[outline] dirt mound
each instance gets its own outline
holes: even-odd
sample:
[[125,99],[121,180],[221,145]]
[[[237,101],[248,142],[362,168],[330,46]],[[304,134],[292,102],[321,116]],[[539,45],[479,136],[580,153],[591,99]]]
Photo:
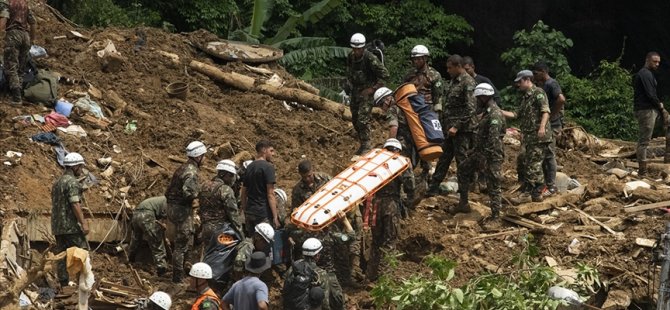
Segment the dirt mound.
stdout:
[[[201,171],[203,180],[212,177],[216,161],[245,151],[253,154],[254,144],[262,137],[274,141],[278,152],[275,162],[280,187],[289,190],[299,177],[296,170],[297,162],[308,157],[323,171],[336,174],[349,164],[349,159],[357,146],[350,124],[326,112],[296,107],[264,95],[238,91],[216,83],[188,69],[191,59],[212,64],[218,63],[197,49],[197,44],[217,38],[204,31],[187,34],[171,34],[158,29],[77,29],[89,39],[56,39],[74,29],[57,19],[40,1],[32,4],[40,24],[35,43],[48,49],[49,57],[37,60],[40,66],[85,83],[71,85],[60,84],[59,94],[73,101],[72,91],[86,93],[91,85],[103,94],[97,99],[112,124],[100,130],[76,116],[71,117],[72,122],[83,126],[88,135],[82,138],[58,132],[66,148],[83,154],[92,173],[99,177],[100,183],[85,193],[86,206],[96,216],[121,209],[126,199],[132,206],[148,197],[164,193],[171,174],[179,164],[167,157],[183,158],[184,148],[191,140],[198,139],[217,152],[209,152]],[[559,164],[563,165],[562,172],[586,185],[585,194],[581,195],[578,202],[527,215],[529,221],[544,225],[563,224],[553,232],[536,234],[541,253],[557,260],[560,266],[572,267],[578,262],[586,262],[597,267],[613,288],[623,289],[640,301],[647,293],[647,284],[656,284],[647,275],[651,251],[635,245],[635,237],[656,239],[661,232],[668,217],[654,210],[625,214],[623,206],[634,202],[623,197],[621,190],[627,180],[605,175],[600,166],[589,159],[593,155],[575,151],[559,150]],[[472,215],[455,217],[445,212],[456,200],[450,197],[422,201],[414,215],[403,222],[402,239],[396,248],[402,253],[400,266],[392,273],[397,277],[404,277],[421,270],[420,260],[432,253],[443,255],[459,262],[456,280],[459,284],[493,267],[502,267],[518,249],[514,235],[477,239],[487,232],[477,223],[489,210],[480,203]],[[42,131],[36,126],[15,121],[15,117],[36,114],[45,115],[49,110],[38,106],[10,107],[5,96],[0,105],[0,152],[17,151],[23,153],[22,158],[5,158],[11,165],[0,165],[0,207],[6,214],[47,213],[50,209],[50,186],[61,173],[52,146],[29,141],[29,137]],[[127,270],[109,267],[120,265],[119,258],[96,254],[94,258],[94,271],[111,281],[127,280]],[[103,72],[100,58],[95,53],[106,45],[107,39],[112,42],[125,60],[118,72]],[[517,146],[509,145],[504,167],[506,200],[510,200],[514,195]],[[584,210],[624,236],[616,236],[598,228],[588,231],[576,230],[575,226],[598,226],[578,213],[575,208]],[[184,100],[169,97],[164,88],[177,80],[190,85],[188,98]],[[369,292],[348,290],[351,304],[368,305]],[[113,173],[105,178],[101,173],[109,167],[96,165],[96,159],[112,156]],[[220,69],[254,75],[239,63],[219,63]],[[141,270],[140,275],[159,288],[168,287],[170,283]],[[288,81],[295,79],[277,64],[261,65]],[[118,107],[109,96],[113,91],[132,108],[115,114]],[[567,246],[576,237],[582,243],[580,255],[568,254]],[[374,124],[375,141],[381,144],[385,135],[381,121]],[[488,199],[485,195],[475,193],[471,200],[483,203]],[[126,133],[126,124],[137,121],[137,131]],[[599,198],[608,199],[595,207],[587,202]],[[498,230],[504,231],[517,226],[506,222]],[[661,193],[664,185],[648,180]],[[278,289],[273,288],[272,300],[277,300]],[[636,198],[640,204],[645,202],[642,196]]]

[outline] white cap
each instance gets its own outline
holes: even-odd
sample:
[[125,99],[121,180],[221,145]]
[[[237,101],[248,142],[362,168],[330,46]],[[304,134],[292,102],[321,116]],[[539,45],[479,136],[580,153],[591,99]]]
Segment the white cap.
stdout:
[[171,298],[167,293],[160,291],[155,291],[148,299],[161,308],[165,310],[169,310],[171,306],[172,302]]
[[206,147],[205,146],[202,142],[198,141],[194,141],[190,143],[189,144],[186,149],[186,153],[188,157],[197,157],[202,155],[206,153],[207,151]]
[[212,277],[212,270],[210,266],[206,263],[202,262],[198,262],[192,266],[190,270],[189,275],[196,278],[205,279],[211,279]]
[[63,161],[63,165],[67,167],[72,166],[82,165],[85,164],[83,156],[78,153],[74,152],[70,152],[72,153],[69,153],[65,156]]
[[231,160],[225,159],[227,160],[222,160],[217,163],[216,170],[225,171],[226,171],[234,175],[238,174],[237,173],[236,167],[234,162]]

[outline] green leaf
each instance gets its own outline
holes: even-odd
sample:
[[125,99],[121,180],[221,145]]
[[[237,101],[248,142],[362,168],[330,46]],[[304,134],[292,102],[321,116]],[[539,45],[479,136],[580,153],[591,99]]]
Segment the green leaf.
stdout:
[[279,62],[284,66],[288,66],[308,60],[321,59],[343,58],[347,57],[348,53],[351,52],[349,48],[333,46],[322,46],[320,47],[314,47],[303,49],[293,51],[286,54],[284,56]]
[[459,303],[462,303],[464,298],[464,293],[461,289],[457,288],[452,291],[452,293],[453,295]]
[[491,290],[491,294],[496,298],[498,298],[502,297],[503,294],[496,288],[494,288]]
[[255,0],[253,10],[251,22],[250,27],[250,34],[255,37],[259,37],[263,25],[267,20],[271,14],[272,9],[274,5],[274,0]]
[[304,25],[308,22],[313,24],[319,21],[334,9],[341,4],[342,0],[322,0],[311,7],[299,16],[291,16],[277,32],[274,37],[269,39],[264,43],[271,45],[284,40],[289,37],[298,25]]

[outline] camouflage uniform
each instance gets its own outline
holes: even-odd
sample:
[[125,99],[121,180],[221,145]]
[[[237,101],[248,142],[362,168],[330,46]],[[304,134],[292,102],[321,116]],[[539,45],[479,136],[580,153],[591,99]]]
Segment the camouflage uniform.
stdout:
[[[304,261],[317,275],[317,281],[311,285],[322,287],[324,294],[324,298],[320,309],[325,310],[343,310],[345,305],[345,298],[338,280],[333,273],[322,268],[311,258],[305,258]],[[292,277],[293,270],[291,266],[287,271],[285,275],[285,279]],[[324,259],[320,251],[319,255],[321,256],[320,261]]]
[[[420,69],[413,68],[405,77],[404,81],[414,84],[416,87],[418,92],[423,95],[426,103],[430,105],[433,111],[441,111],[443,107],[443,101],[444,89],[443,80],[439,72],[426,64],[424,68]],[[428,176],[429,171],[431,168],[430,163],[422,159],[420,162],[422,169],[422,175],[424,179]],[[412,158],[412,166],[415,167],[417,158]],[[413,204],[404,204],[407,206],[411,206]],[[404,150],[405,145],[403,145],[403,152]]]
[[[398,126],[396,138],[400,141],[402,147],[401,154],[409,158],[411,162],[411,166],[407,171],[413,171],[413,168],[419,160],[419,155],[416,149],[406,117],[403,110],[401,108],[394,104],[387,111],[386,116],[389,127]],[[414,196],[416,189],[416,183],[414,173],[407,173],[400,176],[401,177],[405,196],[404,205],[410,208],[413,207]]]
[[[314,183],[311,187],[301,180],[296,183],[292,190],[291,197],[291,209],[289,213],[290,214],[316,192],[315,191],[333,178],[327,174],[320,172],[314,172]],[[314,236],[310,233],[302,230],[293,224],[289,222],[287,229],[289,237],[292,238],[295,243],[294,252],[294,257],[299,258],[299,254],[301,249],[302,243],[307,239]]]
[[198,182],[198,164],[190,157],[188,161],[178,168],[175,172],[172,178],[165,195],[167,199],[167,217],[175,226],[177,234],[176,233],[172,258],[173,278],[173,282],[179,282],[183,278],[184,266],[184,257],[188,251],[192,249],[194,231],[192,206],[193,200],[197,198],[200,190]]
[[486,176],[488,192],[491,199],[490,206],[494,215],[497,215],[502,204],[501,192],[502,174],[502,166],[504,158],[504,151],[502,139],[506,129],[505,120],[501,110],[493,99],[489,99],[486,105],[479,123],[476,141],[476,154],[484,159],[487,164],[483,170]]
[[7,18],[6,27],[4,57],[4,64],[8,78],[9,86],[13,96],[18,95],[18,100],[20,100],[22,85],[21,76],[25,69],[27,62],[27,58],[31,43],[31,39],[29,33],[30,29],[35,23],[35,19],[25,0],[8,0],[0,2],[0,18]]
[[364,89],[381,87],[389,77],[388,71],[377,57],[369,51],[365,50],[361,58],[356,60],[353,52],[348,55],[347,62],[347,79],[351,87],[351,101],[350,108],[352,115],[352,123],[357,133],[362,146],[365,144],[369,147],[370,136],[371,130],[369,124],[371,118],[372,102],[372,93],[366,96],[361,93]]
[[[456,158],[458,183],[461,196],[466,198],[473,175],[473,162],[464,160],[471,155],[473,147],[472,138],[475,127],[475,113],[476,107],[474,94],[475,82],[471,76],[464,72],[448,82],[445,88],[445,103],[444,112],[442,118],[442,126],[445,137],[445,141],[443,145],[443,152],[438,161],[437,166],[430,185],[430,191],[434,193],[438,191],[440,184],[447,174],[450,164],[454,157]],[[450,136],[448,132],[453,126],[458,130],[455,136]]]
[[[51,219],[51,230],[56,239],[55,253],[59,253],[66,250],[67,248],[75,246],[84,249],[88,249],[86,238],[76,216],[72,205],[76,203],[81,203],[83,197],[81,195],[82,189],[73,172],[68,169],[53,185],[51,193],[52,202]],[[57,261],[58,280],[61,285],[67,285],[69,281],[65,259]]]
[[235,195],[232,188],[226,184],[221,178],[215,177],[214,179],[203,184],[199,196],[199,213],[202,225],[202,239],[205,245],[209,245],[212,235],[226,223],[230,223],[237,232],[243,234],[242,225]]
[[[380,264],[382,259],[383,251],[392,249],[398,236],[398,223],[401,181],[398,178],[389,183],[377,192],[374,197],[372,203],[376,212],[370,216],[375,220],[372,224],[372,239],[370,259],[367,268],[367,275],[370,280],[376,280],[380,269]],[[404,173],[411,173],[408,169]]]
[[138,249],[143,239],[147,243],[151,251],[154,262],[158,270],[167,268],[166,259],[166,252],[164,244],[164,228],[157,222],[166,217],[166,209],[167,201],[165,196],[158,196],[144,200],[133,210],[133,214],[131,222],[132,230],[132,234],[128,252],[131,259],[135,256]]
[[542,166],[544,155],[553,140],[553,136],[550,123],[548,120],[545,129],[545,136],[541,138],[537,134],[543,114],[544,113],[550,113],[547,97],[543,89],[533,86],[524,93],[522,97],[516,113],[520,123],[521,130],[523,137],[522,146],[525,150],[524,154],[520,154],[523,171],[523,180],[533,187],[536,192],[534,193],[537,197],[537,191],[540,190],[544,180]]
[[[363,279],[363,275],[361,267],[361,243],[363,223],[362,216],[359,208],[355,207],[353,210],[347,213],[347,217],[354,231],[351,233],[347,233],[342,220],[337,220],[329,227],[329,231],[333,244],[333,249],[338,255],[333,255],[333,261],[335,269],[335,273],[342,284],[347,285],[353,285],[354,281],[351,274],[356,273],[355,278]],[[345,240],[342,237],[346,235]]]
[[421,69],[412,69],[405,77],[404,81],[415,85],[418,92],[424,96],[426,103],[432,106],[433,110],[441,111],[443,103],[443,82],[440,72],[427,65]]
[[268,257],[272,257],[272,247],[268,243],[268,247],[256,249],[252,237],[247,237],[242,240],[236,247],[236,256],[235,256],[233,269],[236,273],[241,274],[245,269],[245,264],[248,258],[256,251],[261,251],[265,253]]

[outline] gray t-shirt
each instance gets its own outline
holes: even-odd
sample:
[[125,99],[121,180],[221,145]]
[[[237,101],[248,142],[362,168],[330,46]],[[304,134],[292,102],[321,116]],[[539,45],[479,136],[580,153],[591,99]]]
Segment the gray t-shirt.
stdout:
[[258,302],[263,301],[269,304],[268,294],[269,294],[267,285],[261,281],[258,277],[252,276],[247,276],[236,282],[224,296],[222,300],[233,305],[235,310],[258,310]]

